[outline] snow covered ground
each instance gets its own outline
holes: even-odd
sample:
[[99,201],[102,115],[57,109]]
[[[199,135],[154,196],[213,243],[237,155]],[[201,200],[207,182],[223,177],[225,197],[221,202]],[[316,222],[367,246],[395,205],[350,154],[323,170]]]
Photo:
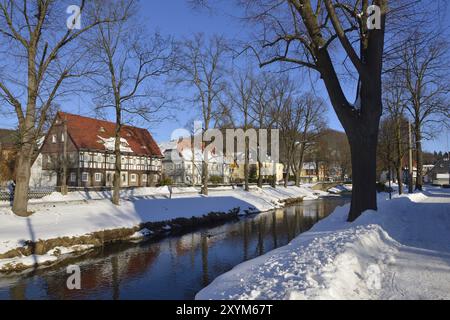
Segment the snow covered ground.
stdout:
[[339,194],[343,192],[351,192],[352,190],[352,186],[350,185],[337,185],[337,186],[330,188],[327,191],[333,194]]
[[[282,205],[279,201],[293,198],[316,199],[326,193],[314,191],[304,187],[275,188],[266,187],[261,189],[253,188],[250,192],[246,192],[239,188],[234,189],[230,188],[217,189],[206,196],[199,195],[196,189],[175,189],[171,200],[167,188],[146,188],[122,193],[123,199],[120,206],[115,206],[107,199],[108,193],[91,193],[77,192],[64,196],[55,193],[43,199],[41,203],[35,203],[29,207],[35,213],[27,218],[15,216],[8,207],[0,208],[0,255],[24,245],[27,241],[33,241],[54,239],[64,237],[77,237],[100,231],[136,227],[142,223],[164,221],[180,218],[200,217],[211,212],[226,212],[239,207],[242,213],[246,210],[256,211],[267,211]],[[23,259],[19,258],[0,260],[0,269],[7,264],[28,263],[36,263],[36,257]]]
[[273,251],[263,256],[237,266],[231,271],[217,278],[207,287],[197,294],[197,299],[450,299],[450,190],[429,188],[422,193],[399,197],[389,201],[385,194],[379,195],[379,212],[367,211],[355,223],[346,223],[348,205],[338,209],[331,215],[314,226],[312,230],[299,236],[288,245]]

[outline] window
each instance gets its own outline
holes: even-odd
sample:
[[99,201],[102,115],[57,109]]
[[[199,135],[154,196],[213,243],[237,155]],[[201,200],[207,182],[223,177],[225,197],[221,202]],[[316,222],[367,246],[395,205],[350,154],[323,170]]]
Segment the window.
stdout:
[[84,172],[82,174],[82,182],[87,182],[89,181],[89,177],[88,173]]
[[148,175],[144,174],[142,176],[142,182],[147,182],[147,176]]
[[65,140],[65,136],[63,132],[61,135],[61,142],[64,142]]
[[102,174],[100,173],[95,173],[95,181],[97,182],[101,182],[102,178]]
[[131,174],[131,178],[130,176],[131,182],[136,182],[137,178],[137,175],[135,174]]
[[72,172],[71,174],[70,172],[70,182],[74,182],[72,183],[76,182],[76,173]]
[[57,143],[57,137],[54,133],[52,136],[52,143]]

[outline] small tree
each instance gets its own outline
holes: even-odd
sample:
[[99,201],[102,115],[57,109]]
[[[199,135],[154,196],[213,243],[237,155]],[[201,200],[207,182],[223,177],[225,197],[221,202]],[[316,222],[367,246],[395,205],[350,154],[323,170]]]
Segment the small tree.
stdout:
[[295,174],[295,178],[296,186],[300,186],[300,181],[305,153],[312,148],[321,134],[323,129],[325,126],[325,104],[323,100],[311,94],[305,94],[298,98],[296,102],[301,110],[300,122],[298,127],[299,133],[299,139],[296,143],[296,150],[293,150],[295,154],[293,164],[293,170]]
[[[269,73],[261,73],[255,80],[253,97],[251,105],[250,116],[252,119],[256,128],[260,130],[265,129],[271,129],[276,119],[272,118],[270,112],[272,104],[271,86],[274,84],[275,79]],[[259,188],[262,188],[263,182],[263,164],[259,150],[260,150],[264,142],[260,140],[262,135],[258,135],[258,140],[257,145],[258,151],[257,155],[258,169],[258,179],[257,183]]]
[[112,201],[115,205],[119,205],[120,201],[121,175],[122,167],[123,134],[122,129],[125,115],[137,116],[148,122],[155,122],[160,112],[167,104],[168,98],[150,88],[149,81],[166,75],[174,68],[174,51],[171,39],[167,39],[156,33],[151,37],[133,23],[136,16],[136,1],[130,0],[124,0],[115,4],[114,9],[107,6],[106,10],[119,10],[124,18],[117,22],[98,26],[96,36],[90,46],[90,52],[98,66],[98,70],[92,80],[98,93],[95,100],[97,104],[97,110],[112,108],[115,114],[115,142],[114,146],[115,162],[115,171],[113,183],[113,194]]
[[78,63],[83,54],[76,44],[76,40],[96,26],[116,20],[120,20],[120,16],[107,17],[99,15],[98,1],[78,1],[79,13],[83,17],[80,29],[76,29],[78,15],[73,16],[73,20],[67,21],[67,27],[64,20],[59,18],[73,2],[49,0],[31,1],[4,0],[0,4],[0,37],[4,50],[0,53],[2,60],[8,63],[2,66],[0,84],[0,97],[13,108],[18,123],[19,143],[16,160],[16,184],[15,195],[12,209],[15,214],[21,216],[27,216],[29,183],[31,174],[31,167],[36,157],[36,145],[43,132],[44,125],[48,118],[48,111],[60,93],[63,85],[70,79],[78,78],[87,71]]
[[[390,159],[395,170],[399,186],[399,194],[403,194],[403,160],[408,150],[408,123],[405,115],[406,101],[404,86],[399,74],[393,73],[395,74],[388,74],[389,79],[385,81],[385,88],[383,98],[386,115],[384,120],[385,124],[381,129],[380,138],[380,154],[384,154],[385,159]],[[389,148],[389,155],[386,154]]]
[[422,190],[423,178],[423,152],[422,148],[423,140],[427,138],[427,133],[434,132],[446,122],[450,119],[450,104],[448,98],[449,87],[448,66],[448,44],[443,40],[432,35],[415,33],[411,38],[404,46],[401,58],[401,63],[399,67],[405,80],[404,83],[408,101],[406,108],[412,119],[415,138],[415,148],[417,167],[416,189]]
[[[224,80],[226,75],[225,62],[224,62],[228,49],[226,42],[223,37],[214,36],[208,40],[201,34],[196,34],[193,38],[185,41],[180,53],[180,70],[179,75],[176,79],[177,83],[184,84],[193,89],[195,93],[192,99],[192,103],[198,107],[203,121],[203,127],[202,138],[203,133],[214,126],[213,122],[215,115],[221,104],[220,97],[223,93],[225,89]],[[207,195],[208,191],[209,172],[208,169],[208,156],[205,151],[202,161],[202,194]],[[194,146],[202,148],[207,147],[203,144],[200,146]]]
[[[233,80],[232,89],[229,93],[230,101],[236,110],[239,119],[243,119],[240,123],[244,132],[251,128],[252,128],[251,107],[255,92],[255,80],[253,75],[249,69],[238,72]],[[250,152],[250,148],[249,137],[245,137],[244,146],[244,190],[249,192]]]

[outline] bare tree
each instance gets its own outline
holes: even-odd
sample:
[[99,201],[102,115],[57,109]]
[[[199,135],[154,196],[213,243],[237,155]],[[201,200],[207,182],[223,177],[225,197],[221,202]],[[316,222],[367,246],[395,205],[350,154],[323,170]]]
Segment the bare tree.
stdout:
[[[271,129],[276,121],[271,115],[272,102],[271,88],[274,84],[275,79],[267,73],[262,72],[255,80],[253,99],[252,99],[250,116],[258,130],[267,129]],[[261,149],[263,142],[260,140],[262,135],[258,135],[258,141],[257,145],[258,151],[257,157],[258,167],[258,187],[263,187],[263,164],[259,150]]]
[[422,147],[423,139],[431,137],[427,134],[432,131],[436,132],[437,128],[450,119],[450,103],[448,97],[450,91],[448,72],[449,72],[448,55],[448,43],[435,36],[428,34],[427,35],[415,33],[404,46],[401,58],[401,63],[399,67],[405,80],[404,84],[407,95],[408,102],[406,108],[413,121],[415,140],[415,149],[417,166],[416,189],[422,190],[423,178],[423,152]]
[[300,119],[300,113],[298,112],[294,113],[294,96],[295,92],[293,84],[291,80],[288,76],[283,76],[270,84],[270,99],[271,103],[268,112],[268,117],[273,124],[273,128],[280,130],[280,160],[284,167],[285,176],[284,181],[284,185],[287,186],[291,169],[293,153],[295,148],[295,141],[297,141],[297,136],[298,132],[296,123],[299,123]]
[[[225,64],[225,57],[228,51],[226,42],[223,38],[216,36],[207,39],[201,34],[197,34],[191,39],[185,41],[180,56],[180,71],[179,76],[176,80],[177,83],[184,84],[193,89],[195,93],[192,102],[198,107],[202,117],[203,123],[203,133],[214,126],[214,118],[221,105],[220,98],[226,88],[224,84],[226,75]],[[207,195],[208,191],[209,174],[208,169],[208,155],[204,154],[202,161],[202,194]],[[205,147],[202,144],[201,148]]]
[[381,154],[386,153],[388,148],[392,154],[388,155],[385,154],[385,159],[389,158],[394,166],[399,186],[399,194],[403,194],[403,160],[408,150],[408,137],[407,120],[405,114],[406,102],[403,77],[397,72],[387,74],[389,78],[385,80],[385,87],[383,97],[386,116],[385,122],[389,124],[381,128],[380,139],[381,146],[379,148]]
[[325,104],[323,100],[311,94],[304,94],[296,100],[298,107],[301,112],[300,122],[298,127],[299,133],[299,139],[296,144],[295,156],[293,160],[293,170],[295,174],[295,178],[296,186],[300,186],[301,175],[305,153],[311,149],[321,134],[326,122],[324,116],[326,108]]
[[36,156],[36,141],[42,134],[44,125],[48,117],[48,111],[61,91],[63,84],[70,78],[79,77],[82,70],[77,70],[77,63],[80,57],[75,43],[78,38],[94,27],[121,18],[117,16],[104,18],[98,15],[98,6],[96,1],[89,2],[84,0],[78,1],[81,14],[83,18],[81,28],[76,30],[78,14],[65,25],[60,18],[74,1],[68,2],[64,1],[44,0],[30,2],[26,0],[18,1],[7,0],[0,2],[0,35],[3,47],[1,51],[2,60],[7,62],[1,67],[0,96],[14,109],[18,124],[20,139],[16,161],[16,186],[13,207],[13,213],[22,216],[28,216],[28,191],[32,165]]
[[114,110],[115,116],[115,140],[114,145],[115,167],[112,202],[116,205],[120,205],[120,196],[122,163],[123,137],[122,128],[124,124],[126,115],[136,116],[147,122],[154,122],[160,119],[160,113],[170,100],[165,95],[154,90],[151,85],[152,80],[159,79],[166,75],[174,68],[175,62],[174,47],[171,38],[167,39],[158,34],[148,35],[145,31],[138,28],[135,22],[137,8],[135,0],[122,0],[115,3],[114,8],[106,7],[109,16],[111,10],[119,11],[124,18],[118,22],[100,25],[96,29],[97,33],[90,46],[90,52],[98,67],[97,71],[92,79],[95,85],[97,107],[98,111],[110,108]]
[[[240,125],[245,132],[252,127],[252,117],[251,119],[252,103],[254,98],[255,88],[255,79],[250,69],[247,68],[242,71],[237,72],[236,76],[234,77],[231,90],[229,93],[229,99],[232,105],[237,111],[237,117],[243,121],[240,121]],[[249,191],[250,161],[250,146],[249,137],[245,136],[244,149],[244,187],[245,191]]]

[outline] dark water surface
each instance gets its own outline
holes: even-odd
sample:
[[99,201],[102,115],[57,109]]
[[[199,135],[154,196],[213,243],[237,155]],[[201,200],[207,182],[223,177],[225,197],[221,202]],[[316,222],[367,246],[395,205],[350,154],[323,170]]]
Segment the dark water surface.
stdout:
[[[66,261],[54,267],[37,271],[33,274],[10,276],[0,275],[0,299],[193,299],[194,295],[218,276],[228,271],[241,262],[254,258],[276,248],[287,244],[295,237],[311,228],[316,222],[332,213],[336,207],[349,202],[349,198],[334,197],[305,202],[301,204],[246,218],[211,229],[201,230],[180,236],[167,238],[159,241],[136,244],[115,244],[96,249],[86,255]],[[68,290],[66,284],[68,278],[67,265],[80,265],[81,273],[81,290]]]

